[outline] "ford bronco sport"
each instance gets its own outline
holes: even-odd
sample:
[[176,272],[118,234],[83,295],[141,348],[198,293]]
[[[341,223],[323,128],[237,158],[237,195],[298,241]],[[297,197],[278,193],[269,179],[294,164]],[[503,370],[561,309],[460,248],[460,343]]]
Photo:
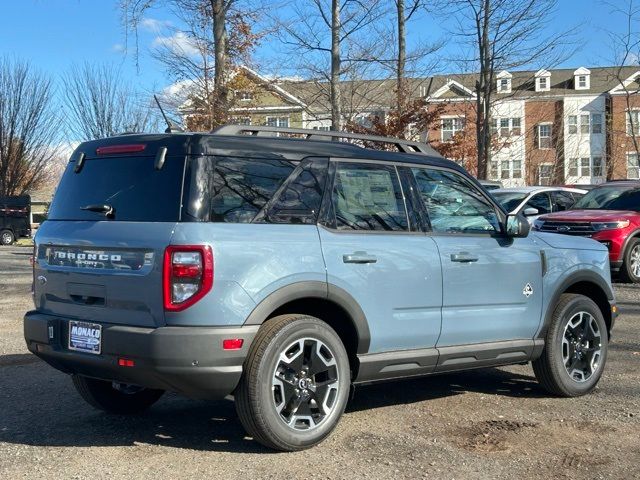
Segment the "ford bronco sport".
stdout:
[[[35,236],[34,309],[24,316],[24,333],[29,350],[59,370],[70,374],[78,393],[92,406],[113,413],[136,413],[148,408],[167,390],[198,398],[221,398],[233,393],[240,421],[254,439],[273,449],[298,450],[317,444],[331,433],[343,413],[352,385],[459,370],[531,362],[541,386],[556,396],[578,396],[592,391],[603,373],[615,311],[606,246],[589,239],[530,232],[526,219],[506,214],[466,171],[421,143],[351,134],[265,127],[226,126],[210,134],[150,134],[128,135],[83,143],[73,152],[45,221]],[[353,143],[325,140],[339,137],[365,145],[380,141],[395,146],[398,152],[367,149]]]

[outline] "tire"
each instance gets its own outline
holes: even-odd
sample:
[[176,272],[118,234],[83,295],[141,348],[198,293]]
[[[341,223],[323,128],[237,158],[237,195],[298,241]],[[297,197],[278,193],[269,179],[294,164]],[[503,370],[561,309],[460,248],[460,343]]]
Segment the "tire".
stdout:
[[624,281],[632,283],[640,283],[640,239],[632,239],[627,247],[625,252],[622,266],[620,270],[620,276]]
[[348,355],[339,337],[333,329],[319,319],[305,315],[291,314],[272,318],[261,327],[252,345],[243,367],[243,374],[235,393],[236,410],[243,426],[254,439],[268,448],[284,451],[294,451],[309,448],[323,441],[335,427],[343,413],[349,396],[351,379]]
[[118,414],[134,414],[142,412],[152,406],[162,395],[165,391],[125,385],[122,385],[120,389],[114,387],[113,382],[94,379],[78,375],[72,375],[72,381],[77,391],[86,402],[95,408],[109,413]]
[[564,397],[574,397],[587,394],[595,388],[603,372],[607,357],[608,347],[608,331],[602,313],[596,304],[588,297],[576,294],[563,294],[555,307],[545,340],[545,347],[541,356],[533,362],[533,369],[536,377],[541,386],[550,393]]
[[3,245],[7,246],[12,245],[15,241],[15,237],[13,233],[9,230],[2,230],[0,233],[0,243]]

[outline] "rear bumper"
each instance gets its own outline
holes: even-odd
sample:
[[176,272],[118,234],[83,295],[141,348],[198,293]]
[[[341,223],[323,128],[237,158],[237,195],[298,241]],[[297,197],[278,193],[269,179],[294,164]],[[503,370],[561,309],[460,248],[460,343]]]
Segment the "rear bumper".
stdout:
[[[232,393],[239,381],[242,373],[242,364],[259,326],[231,327],[171,327],[147,328],[108,324],[102,324],[102,353],[98,355],[72,351],[67,348],[68,326],[66,319],[31,311],[24,316],[24,334],[28,349],[58,370],[71,374],[78,374],[100,379],[115,381],[177,392],[193,398],[218,399]],[[244,341],[241,349],[235,350],[222,350],[222,340],[241,337]],[[118,366],[118,358],[131,359],[136,364],[132,367]]]

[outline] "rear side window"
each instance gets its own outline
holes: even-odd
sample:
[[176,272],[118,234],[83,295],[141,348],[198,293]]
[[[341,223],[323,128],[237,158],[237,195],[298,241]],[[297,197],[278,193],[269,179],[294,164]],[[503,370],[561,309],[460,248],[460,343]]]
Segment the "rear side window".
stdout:
[[189,179],[185,202],[186,213],[184,220],[236,223],[250,223],[294,170],[294,165],[289,161],[274,159],[255,159],[232,157],[220,157],[206,156],[191,159]]
[[113,221],[175,222],[179,220],[180,210],[180,199],[185,157],[167,157],[163,168],[159,170],[154,169],[155,157],[106,157],[86,160],[80,172],[74,173],[75,162],[69,163],[62,178],[49,210],[48,218],[54,220],[106,220],[103,213],[81,210],[90,205],[108,205],[114,208]]
[[337,163],[332,198],[337,230],[362,230],[405,231],[409,229],[407,215],[401,189],[395,168],[382,165],[355,163]]

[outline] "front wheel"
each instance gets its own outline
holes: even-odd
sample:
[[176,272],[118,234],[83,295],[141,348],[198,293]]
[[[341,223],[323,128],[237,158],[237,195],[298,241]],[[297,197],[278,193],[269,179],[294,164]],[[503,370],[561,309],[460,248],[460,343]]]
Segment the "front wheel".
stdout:
[[13,233],[9,230],[3,230],[0,234],[0,243],[7,246],[13,244],[15,240],[15,237]]
[[630,242],[625,252],[622,266],[620,271],[622,279],[631,283],[640,283],[640,239],[632,239]]
[[165,391],[107,381],[90,378],[78,375],[73,375],[72,380],[75,387],[78,392],[85,401],[95,408],[111,413],[120,414],[133,414],[142,412],[152,406],[162,395]]
[[269,320],[262,326],[252,345],[244,365],[242,378],[235,393],[236,408],[241,422],[248,433],[265,446],[278,450],[289,451],[301,450],[316,445],[328,436],[337,424],[345,408],[350,388],[350,372],[348,356],[340,339],[333,329],[319,319],[304,315],[283,315]]
[[563,294],[555,307],[545,340],[545,347],[541,357],[533,362],[534,373],[542,387],[553,394],[566,397],[573,397],[587,394],[595,388],[603,372],[608,352],[608,331],[602,312],[590,298],[577,294]]

